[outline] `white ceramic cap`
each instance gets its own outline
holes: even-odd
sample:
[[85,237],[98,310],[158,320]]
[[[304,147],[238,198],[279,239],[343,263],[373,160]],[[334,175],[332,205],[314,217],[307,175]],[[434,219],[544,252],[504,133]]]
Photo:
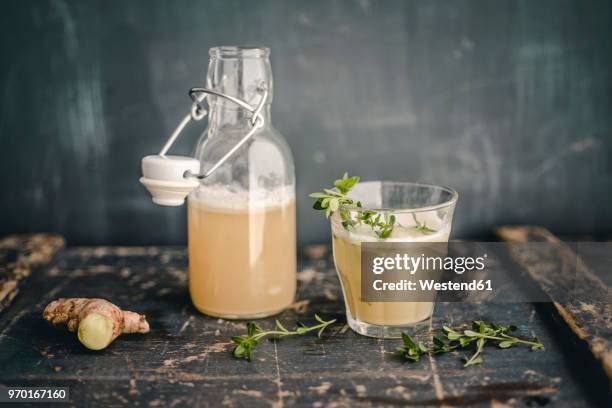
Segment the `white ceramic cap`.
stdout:
[[169,156],[150,155],[142,158],[142,173],[144,177],[157,180],[176,181],[184,181],[184,173],[188,170],[195,174],[199,173],[200,169],[200,162],[193,157],[183,156]]
[[187,194],[198,187],[199,183],[198,179],[194,177],[184,178],[185,172],[189,171],[194,174],[200,173],[200,162],[192,157],[180,156],[166,156],[153,155],[142,158],[142,176],[139,181],[144,185],[151,194],[154,203],[167,206],[177,206],[182,205]]

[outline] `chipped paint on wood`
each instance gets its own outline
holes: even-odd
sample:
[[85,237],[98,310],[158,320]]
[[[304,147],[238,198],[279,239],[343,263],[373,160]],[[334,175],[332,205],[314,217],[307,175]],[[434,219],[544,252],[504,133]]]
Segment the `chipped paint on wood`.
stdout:
[[[127,248],[96,247],[90,248],[70,248],[60,251],[42,273],[30,277],[32,284],[24,287],[22,294],[0,319],[0,383],[7,385],[69,385],[75,405],[133,406],[137,403],[153,406],[348,406],[352,407],[390,405],[430,406],[481,405],[504,406],[546,405],[561,402],[569,406],[584,404],[586,394],[576,379],[583,374],[566,368],[566,354],[556,343],[555,336],[530,304],[491,305],[438,303],[432,327],[460,324],[476,318],[529,326],[546,345],[546,351],[534,353],[522,349],[512,353],[490,348],[485,349],[485,364],[467,369],[461,367],[461,351],[411,364],[395,355],[396,340],[378,340],[357,335],[346,326],[343,300],[329,249],[299,258],[299,271],[311,271],[312,278],[298,280],[297,302],[279,316],[258,321],[262,327],[272,328],[277,317],[286,326],[293,326],[298,319],[310,324],[313,312],[338,321],[320,340],[313,335],[291,337],[274,342],[262,341],[254,353],[254,361],[248,362],[232,358],[230,337],[245,333],[245,322],[211,318],[199,314],[191,304],[186,286],[187,254],[184,247],[153,247]],[[124,308],[143,311],[151,326],[151,332],[143,336],[123,335],[101,352],[85,351],[72,333],[49,328],[41,318],[42,307],[52,298],[76,295],[105,297]],[[416,335],[431,338],[431,332]]]
[[51,234],[31,234],[29,235],[11,235],[0,240],[0,312],[7,308],[19,293],[19,289],[24,280],[30,275],[32,268],[45,263],[49,261],[53,255],[65,245],[64,239],[60,236]]
[[[586,266],[582,259],[567,245],[543,227],[520,226],[516,227],[502,227],[497,230],[498,235],[507,242],[512,243],[546,242],[554,244],[557,250],[553,253],[542,251],[540,246],[509,245],[511,255],[529,274],[549,297],[561,318],[578,338],[586,342],[594,357],[600,361],[612,384],[612,319],[612,305],[610,301],[612,290]],[[579,284],[575,283],[579,278]]]

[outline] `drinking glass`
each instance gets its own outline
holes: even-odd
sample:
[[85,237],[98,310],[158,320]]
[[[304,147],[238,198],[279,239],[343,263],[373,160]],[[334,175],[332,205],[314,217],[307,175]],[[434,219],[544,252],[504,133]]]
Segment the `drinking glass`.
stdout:
[[[454,210],[459,194],[451,188],[422,183],[410,182],[372,181],[357,184],[349,193],[349,198],[360,202],[361,206],[343,206],[331,216],[332,237],[334,262],[341,283],[345,304],[348,324],[354,331],[362,335],[380,338],[398,338],[405,329],[428,324],[433,312],[435,300],[435,293],[424,301],[412,302],[367,302],[361,300],[361,243],[368,242],[421,243],[448,242],[451,229]],[[374,211],[388,221],[391,216],[395,217],[393,232],[387,238],[380,238],[370,226],[358,221],[368,211]]]

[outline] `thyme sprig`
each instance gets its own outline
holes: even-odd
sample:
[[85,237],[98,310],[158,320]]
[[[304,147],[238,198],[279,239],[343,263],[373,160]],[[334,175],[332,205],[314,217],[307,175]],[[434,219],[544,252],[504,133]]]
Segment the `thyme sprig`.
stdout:
[[481,320],[472,321],[472,329],[453,329],[444,325],[441,331],[443,335],[442,337],[433,337],[432,345],[428,346],[421,342],[416,341],[406,333],[402,333],[403,346],[396,347],[396,352],[400,354],[408,360],[414,362],[418,361],[423,354],[435,354],[446,353],[461,348],[465,348],[475,342],[476,346],[473,354],[469,357],[464,357],[464,367],[483,363],[483,359],[482,355],[484,348],[488,341],[495,342],[499,348],[505,349],[522,344],[529,346],[532,351],[544,349],[544,345],[535,337],[529,340],[524,339],[508,334],[518,329],[511,325],[505,326],[492,323],[488,324]]
[[[362,209],[362,205],[360,201],[356,201],[348,197],[349,192],[361,179],[357,176],[350,177],[345,172],[342,178],[335,180],[334,185],[337,190],[325,189],[321,192],[316,192],[309,195],[311,197],[316,199],[313,208],[317,210],[324,210],[327,218],[328,218],[338,211],[342,221],[341,222],[343,227],[348,230],[362,224],[368,225],[377,236],[382,239],[388,238],[392,234],[396,221],[395,215]],[[357,209],[355,218],[351,216],[351,207]]]
[[297,327],[293,330],[287,330],[277,318],[275,322],[276,330],[265,330],[254,322],[247,322],[247,335],[233,336],[231,339],[236,345],[233,350],[233,356],[236,358],[242,358],[251,361],[253,351],[261,339],[268,336],[272,336],[272,340],[284,337],[303,334],[317,330],[317,337],[320,338],[325,329],[332,324],[336,322],[336,319],[325,321],[315,313],[314,318],[319,324],[309,327],[300,322],[297,323]]
[[[349,177],[347,173],[344,173],[343,178],[335,180],[334,185],[337,190],[325,189],[321,192],[311,193],[309,196],[316,199],[313,208],[317,210],[325,210],[325,215],[328,218],[342,206],[352,206],[361,207],[361,203],[348,198],[347,194],[360,180],[358,176]],[[350,214],[347,210],[346,214],[350,219]]]
[[415,223],[415,229],[423,234],[427,234],[436,232],[437,231],[433,229],[428,227],[425,222],[420,222],[417,218],[415,213],[412,213],[412,216]]
[[383,239],[388,238],[392,234],[396,221],[395,215],[392,214],[390,215],[386,213],[382,214],[375,211],[369,210],[365,210],[363,211],[359,211],[356,218],[358,221],[370,226],[373,231],[375,232],[378,237]]

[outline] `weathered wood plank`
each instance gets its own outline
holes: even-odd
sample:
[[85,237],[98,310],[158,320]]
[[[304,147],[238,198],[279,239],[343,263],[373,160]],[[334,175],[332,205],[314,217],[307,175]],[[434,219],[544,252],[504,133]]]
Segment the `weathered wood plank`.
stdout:
[[20,287],[23,282],[30,274],[33,267],[48,262],[55,253],[65,246],[65,242],[61,236],[52,234],[30,234],[28,235],[14,235],[6,237],[0,240],[0,312],[7,308],[18,294]]
[[[576,379],[581,374],[571,371],[554,333],[544,323],[531,304],[486,304],[440,303],[436,308],[432,326],[457,325],[476,319],[517,324],[524,335],[537,335],[546,346],[546,351],[485,349],[485,365],[462,369],[461,350],[448,355],[425,358],[414,364],[405,362],[393,352],[399,341],[372,339],[355,334],[345,325],[343,300],[328,246],[306,247],[299,260],[298,295],[293,306],[278,317],[288,327],[298,319],[311,322],[313,313],[340,320],[320,341],[314,336],[302,336],[261,343],[255,351],[253,363],[232,358],[230,336],[244,333],[244,323],[205,317],[192,308],[186,288],[186,248],[68,248],[56,256],[51,264],[33,275],[12,307],[0,319],[0,383],[6,385],[66,385],[71,388],[72,404],[78,406],[331,406],[496,406],[554,405],[568,407],[593,405]],[[107,298],[125,308],[147,314],[152,332],[146,335],[123,335],[101,352],[86,351],[71,332],[49,328],[41,317],[42,308],[53,297],[98,296]],[[260,325],[272,328],[274,319],[261,319]],[[430,338],[432,333],[420,333],[419,337]]]
[[553,250],[535,245],[510,245],[509,249],[513,257],[529,274],[549,296],[561,318],[578,338],[586,342],[594,357],[601,362],[603,368],[612,381],[612,303],[612,290],[598,276],[594,274],[573,250],[545,228],[528,226],[502,227],[497,230],[498,235],[507,242],[520,244],[540,242],[554,243]]

